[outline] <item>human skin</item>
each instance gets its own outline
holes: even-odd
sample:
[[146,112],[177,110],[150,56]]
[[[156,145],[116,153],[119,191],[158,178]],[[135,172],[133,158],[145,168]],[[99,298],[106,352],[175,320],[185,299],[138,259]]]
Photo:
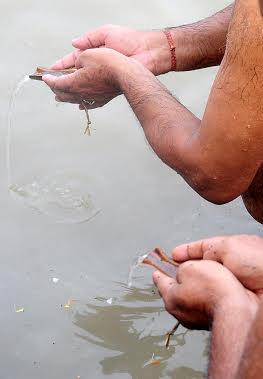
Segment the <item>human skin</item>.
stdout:
[[257,221],[263,222],[263,211],[261,190],[262,186],[262,146],[263,140],[261,91],[263,84],[263,53],[261,48],[262,42],[262,18],[258,0],[237,0],[230,25],[224,57],[210,94],[202,121],[196,117],[174,98],[160,82],[139,62],[110,49],[104,48],[87,50],[83,53],[76,54],[75,66],[80,69],[74,74],[59,78],[49,77],[43,78],[57,95],[57,100],[80,103],[84,98],[97,100],[92,107],[101,106],[115,95],[123,93],[140,121],[148,141],[158,156],[167,164],[179,173],[194,190],[207,200],[217,204],[227,203],[241,195],[248,210]]
[[263,377],[263,364],[262,360],[263,344],[263,302],[261,302],[256,317],[254,321],[247,337],[245,347],[242,356],[236,379],[257,379]]
[[[243,326],[248,331],[250,324],[241,325],[238,320],[243,318],[241,308],[239,313],[234,313],[231,309],[216,303],[216,310],[221,310],[222,318],[225,314],[224,324],[221,319],[217,327],[217,314],[213,320],[211,352],[209,374],[212,378],[216,377],[221,378],[228,374],[229,365],[235,364],[235,371],[240,370],[235,379],[246,378],[258,378],[262,376],[259,372],[263,373],[262,357],[262,344],[260,339],[263,334],[263,252],[263,239],[257,236],[245,235],[238,236],[223,236],[210,238],[179,246],[172,250],[172,258],[181,264],[175,284],[171,288],[171,280],[166,276],[158,272],[154,272],[154,279],[164,300],[167,310],[183,322],[188,322],[189,317],[194,318],[193,323],[195,327],[195,317],[195,307],[192,303],[191,299],[193,287],[197,286],[200,279],[195,277],[191,271],[196,270],[205,262],[214,261],[221,264],[222,268],[229,270],[248,292],[249,296],[252,296],[260,308],[256,319],[246,337],[243,333]],[[207,288],[200,287],[206,297],[207,304],[204,306],[209,307],[213,293],[209,296],[209,284]],[[232,370],[229,378],[234,378],[236,372]],[[225,290],[225,284],[222,280],[221,284]],[[235,298],[234,287],[231,294]],[[199,274],[202,279],[202,272],[199,268]],[[237,351],[237,344],[241,348]],[[182,284],[182,289],[177,283]],[[228,350],[231,358],[229,361]],[[236,366],[240,363],[239,370]],[[233,339],[229,338],[229,332]],[[217,292],[216,285],[214,291]],[[197,301],[201,300],[197,296]]]
[[263,299],[263,239],[257,236],[251,235],[236,235],[232,236],[219,236],[201,240],[194,242],[181,245],[172,250],[172,256],[174,260],[180,263],[190,260],[212,260],[220,263],[233,273],[238,280],[248,289],[255,293]]
[[[75,66],[76,55],[81,51],[94,48],[100,48],[104,47],[112,49],[126,56],[137,60],[155,75],[164,74],[170,71],[171,67],[171,55],[167,39],[162,30],[145,31],[141,31],[110,24],[88,32],[78,38],[74,39],[72,43],[76,50],[62,58],[52,65],[52,69],[58,69],[69,68]],[[231,5],[212,16],[198,22],[192,24],[168,28],[170,31],[176,46],[177,66],[176,71],[185,71],[217,65],[221,63],[225,50],[227,32],[233,9],[233,5]]]
[[[96,30],[86,33],[80,37],[73,40],[73,45],[76,49],[71,53],[60,59],[51,66],[52,69],[60,70],[76,66],[80,55],[84,50],[105,47],[108,49],[114,50],[128,57],[135,59],[155,75],[164,74],[170,71],[171,67],[171,53],[167,39],[162,31],[158,30],[152,31],[140,31],[111,24],[102,26]],[[233,9],[233,5],[231,5],[212,16],[198,22],[192,24],[169,28],[176,45],[177,67],[177,71],[191,70],[220,64],[222,60],[225,50],[227,32]],[[111,93],[108,96],[108,86],[105,86],[105,97],[96,101],[95,107],[101,107],[115,97],[121,94],[120,90],[112,87]],[[68,91],[63,88],[64,91],[57,91],[56,101],[79,102],[73,97],[68,95]],[[79,109],[85,109],[81,104]]]
[[192,329],[209,329],[212,331],[208,377],[215,379],[233,379],[236,375],[249,330],[257,312],[259,300],[256,294],[246,289],[235,277],[232,273],[223,266],[216,262],[208,261],[191,261],[183,263],[179,268],[175,279],[172,279],[159,272],[154,272],[154,281],[164,301],[165,305],[167,311],[174,316],[186,327]]

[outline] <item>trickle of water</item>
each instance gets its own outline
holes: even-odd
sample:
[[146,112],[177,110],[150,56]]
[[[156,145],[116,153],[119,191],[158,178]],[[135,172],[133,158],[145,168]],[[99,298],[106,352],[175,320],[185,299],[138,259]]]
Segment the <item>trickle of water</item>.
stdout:
[[11,171],[11,138],[12,122],[12,118],[14,111],[15,101],[17,96],[23,87],[29,80],[29,76],[27,75],[26,75],[19,81],[14,90],[11,97],[9,105],[8,116],[7,125],[6,150],[7,178],[8,190],[10,187],[12,182]]
[[8,120],[6,146],[7,177],[8,189],[12,195],[21,200],[28,206],[38,211],[43,214],[50,216],[57,222],[66,223],[79,223],[88,221],[99,213],[99,209],[95,208],[93,196],[86,192],[86,188],[88,181],[86,177],[75,172],[66,171],[55,172],[54,174],[41,177],[34,177],[32,182],[20,184],[15,183],[12,174],[12,140],[13,118],[16,100],[18,95],[25,84],[29,81],[29,77],[25,76],[17,85],[14,90],[11,97],[8,113]]
[[147,256],[147,254],[140,256],[135,258],[131,265],[130,264],[130,268],[128,276],[128,280],[127,284],[128,288],[131,288],[133,283],[133,278],[135,270],[140,266],[141,266],[144,260]]

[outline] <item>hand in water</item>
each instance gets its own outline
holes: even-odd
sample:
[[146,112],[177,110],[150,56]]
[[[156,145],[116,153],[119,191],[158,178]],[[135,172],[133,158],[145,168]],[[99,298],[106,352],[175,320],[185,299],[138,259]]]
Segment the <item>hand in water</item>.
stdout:
[[84,51],[82,50],[105,47],[114,50],[128,57],[131,57],[143,64],[146,68],[156,75],[162,74],[167,72],[170,70],[171,62],[171,58],[169,47],[165,36],[162,31],[139,31],[124,27],[113,25],[105,25],[96,30],[85,33],[84,35],[72,41],[73,46],[77,49],[71,53],[56,62],[52,67],[54,69],[62,69],[74,67],[76,56],[79,50]]
[[256,313],[259,301],[256,295],[252,292],[243,287],[230,271],[218,263],[209,261],[190,261],[182,264],[178,269],[176,279],[172,279],[159,272],[155,272],[153,277],[165,304],[166,310],[180,321],[186,327],[192,329],[209,329],[217,312],[231,312],[231,309],[237,308],[251,310],[252,315]]
[[56,95],[56,100],[58,101],[82,104],[84,99],[87,108],[91,109],[103,106],[115,97],[121,93],[121,92],[116,79],[116,73],[121,70],[125,69],[130,59],[119,53],[113,50],[105,48],[98,49],[86,50],[86,52],[74,54],[74,65],[78,69],[75,73],[57,77],[50,75],[43,76],[43,80],[52,90]]
[[240,282],[248,289],[254,292],[258,297],[262,297],[263,293],[263,239],[257,236],[242,235],[238,236],[215,237],[187,244],[176,247],[173,251],[173,258],[177,261],[182,262],[195,259],[212,260],[220,263],[233,273]]

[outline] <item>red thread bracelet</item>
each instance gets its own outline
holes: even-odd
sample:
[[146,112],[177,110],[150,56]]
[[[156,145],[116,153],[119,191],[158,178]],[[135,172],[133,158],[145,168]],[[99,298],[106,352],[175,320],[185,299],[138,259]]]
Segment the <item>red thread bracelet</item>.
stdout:
[[176,70],[177,63],[176,56],[176,47],[174,41],[172,37],[172,35],[169,29],[164,29],[163,31],[167,39],[169,46],[171,54],[171,70],[174,71]]

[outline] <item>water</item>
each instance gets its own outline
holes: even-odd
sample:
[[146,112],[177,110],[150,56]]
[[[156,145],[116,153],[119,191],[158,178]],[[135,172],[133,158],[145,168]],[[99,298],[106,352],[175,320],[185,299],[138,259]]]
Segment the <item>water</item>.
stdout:
[[50,178],[49,176],[37,178],[31,183],[19,186],[13,184],[10,188],[10,192],[16,197],[17,197],[30,207],[50,217],[56,222],[69,223],[81,223],[89,220],[96,216],[99,212],[94,203],[93,198],[82,189],[85,184],[85,178],[79,177],[74,173],[70,175],[69,171],[67,173],[59,172]]
[[147,254],[140,256],[135,258],[130,266],[128,277],[128,281],[127,282],[128,288],[131,288],[133,284],[133,282],[134,274],[137,268],[141,266],[144,260],[147,256]]
[[[160,162],[149,148],[135,118],[126,102],[120,97],[101,109],[92,111],[92,123],[99,126],[90,138],[82,134],[86,116],[73,105],[54,107],[53,95],[40,83],[35,83],[36,95],[31,94],[31,84],[26,84],[17,96],[15,122],[12,137],[15,149],[12,184],[26,185],[34,182],[34,173],[38,179],[71,169],[88,175],[86,191],[103,210],[92,222],[71,225],[53,222],[53,217],[43,217],[26,206],[20,206],[25,200],[15,201],[7,191],[5,150],[6,116],[13,87],[23,74],[32,72],[37,65],[47,66],[61,56],[69,52],[71,39],[88,30],[110,22],[142,29],[148,29],[190,22],[211,14],[229,2],[221,0],[163,0],[127,1],[107,0],[66,2],[61,0],[40,2],[31,0],[9,1],[0,0],[3,11],[0,16],[4,37],[1,42],[3,60],[0,72],[1,89],[0,98],[0,138],[2,157],[0,161],[0,222],[1,244],[0,267],[1,289],[0,303],[1,343],[0,350],[1,358],[0,377],[7,379],[77,379],[107,379],[202,379],[207,368],[209,333],[187,331],[180,327],[167,352],[165,348],[165,335],[174,325],[174,320],[165,311],[151,277],[151,268],[139,269],[131,289],[127,288],[127,270],[137,252],[147,252],[154,246],[162,246],[169,256],[172,248],[178,244],[210,236],[243,233],[254,233],[262,235],[262,228],[248,216],[239,200],[225,206],[214,206],[200,199],[179,176]],[[216,70],[209,69],[195,72],[164,76],[161,80],[188,107],[198,116],[202,114]],[[153,356],[161,361],[160,365],[145,365]],[[63,308],[70,298],[78,300],[68,309]],[[39,148],[40,143],[49,149],[47,153]],[[109,305],[106,299],[118,299]],[[15,313],[14,304],[17,310],[24,309],[21,313]],[[52,278],[60,279],[56,285]],[[98,177],[98,185],[92,186]]]
[[[7,140],[6,152],[7,176],[8,188],[13,197],[21,201],[26,205],[35,210],[43,214],[51,217],[53,221],[58,222],[71,224],[85,222],[90,220],[98,214],[100,210],[94,205],[94,198],[91,194],[86,192],[86,177],[71,171],[64,170],[55,172],[47,175],[41,176],[34,174],[31,182],[20,184],[14,182],[12,167],[12,131],[14,134],[19,125],[14,125],[13,120],[16,108],[16,103],[19,99],[18,96],[30,79],[26,76],[19,81],[14,90],[10,100],[8,115]],[[88,111],[85,106],[87,121],[87,130],[90,135],[90,121]],[[32,91],[32,97],[35,91]],[[30,98],[27,100],[30,102]]]
[[9,190],[12,184],[11,167],[11,141],[12,123],[13,115],[15,107],[17,97],[20,92],[26,83],[30,80],[28,75],[26,75],[19,81],[15,88],[11,97],[9,106],[7,124],[7,140],[6,153],[7,175],[7,180],[8,188]]

